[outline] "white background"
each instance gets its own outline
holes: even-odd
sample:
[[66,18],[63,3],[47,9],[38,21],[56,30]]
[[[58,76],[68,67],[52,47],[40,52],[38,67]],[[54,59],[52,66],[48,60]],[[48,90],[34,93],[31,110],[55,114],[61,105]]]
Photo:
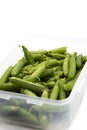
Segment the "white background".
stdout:
[[[15,46],[16,45],[20,43],[24,43],[24,42],[28,37],[36,34],[39,35],[51,35],[58,36],[82,38],[86,39],[87,37],[87,5],[86,0],[0,0],[0,61],[8,55],[8,54]],[[78,130],[87,129],[87,103],[87,94],[85,94],[85,95],[79,110],[75,119],[69,130],[80,129]],[[7,128],[3,126],[1,127],[0,125],[0,130],[6,130]],[[8,129],[12,129],[13,128],[8,128]]]

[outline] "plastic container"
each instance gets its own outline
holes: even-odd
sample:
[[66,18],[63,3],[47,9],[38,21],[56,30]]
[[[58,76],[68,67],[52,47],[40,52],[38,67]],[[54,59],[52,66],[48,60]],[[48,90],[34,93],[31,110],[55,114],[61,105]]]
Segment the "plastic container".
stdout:
[[[86,63],[83,68],[79,77],[76,82],[72,91],[69,97],[64,100],[58,101],[60,100],[52,100],[39,98],[28,96],[22,94],[14,93],[10,92],[0,91],[0,105],[5,107],[3,108],[5,109],[0,110],[0,122],[8,123],[9,124],[13,124],[26,127],[29,128],[36,129],[59,130],[63,130],[69,128],[69,127],[73,120],[79,107],[83,97],[84,93],[86,89],[87,79],[87,63]],[[48,37],[40,36],[41,37],[36,36],[32,36],[25,40],[23,44],[27,46],[28,49],[30,46],[30,50],[45,49],[50,49],[66,46],[68,47],[68,52],[77,52],[81,54],[87,55],[86,49],[85,45],[86,41],[81,39],[72,39],[52,37]],[[17,46],[10,54],[0,65],[0,77],[9,65],[14,65],[17,61],[17,60],[21,58],[23,54],[21,49]],[[38,117],[38,115],[40,116],[39,120],[41,121],[42,119],[42,125],[41,125],[37,122],[36,117]],[[34,115],[28,115],[28,113],[26,113],[26,110],[32,111]],[[21,108],[22,116],[19,110],[19,105]],[[10,108],[6,108],[6,106],[10,106]],[[28,109],[31,108],[33,109]],[[26,119],[25,117],[26,114]],[[33,122],[32,120],[33,118]]]

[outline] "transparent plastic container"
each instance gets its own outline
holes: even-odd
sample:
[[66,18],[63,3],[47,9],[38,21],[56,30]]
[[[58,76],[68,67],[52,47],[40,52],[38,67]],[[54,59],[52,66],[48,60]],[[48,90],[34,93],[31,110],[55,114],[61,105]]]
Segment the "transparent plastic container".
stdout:
[[[27,95],[10,92],[2,91],[0,91],[0,105],[4,106],[4,108],[0,110],[0,122],[17,125],[33,129],[37,129],[44,130],[44,129],[49,130],[63,130],[68,129],[74,118],[82,100],[84,93],[86,89],[87,79],[87,63],[86,63],[83,68],[80,75],[75,84],[71,93],[69,97],[63,100],[53,100],[45,99],[38,97],[27,96]],[[74,39],[53,37],[47,36],[49,37],[39,36],[32,36],[25,40],[23,44],[24,45],[29,49],[32,50],[45,49],[47,50],[64,46],[67,46],[68,52],[78,52],[78,54],[82,54],[87,55],[86,46],[85,48],[86,42],[86,40],[78,39]],[[23,53],[21,49],[17,46],[2,62],[0,65],[0,76],[1,76],[8,66],[13,65],[23,56]],[[40,116],[39,120],[43,118],[42,123],[42,125],[38,123],[38,122],[36,118],[36,117]],[[34,118],[32,114],[26,113],[26,110],[30,112],[33,112],[34,116]],[[19,110],[19,105],[21,108],[21,113]],[[22,112],[22,116],[21,114]],[[26,114],[26,118],[25,116]]]

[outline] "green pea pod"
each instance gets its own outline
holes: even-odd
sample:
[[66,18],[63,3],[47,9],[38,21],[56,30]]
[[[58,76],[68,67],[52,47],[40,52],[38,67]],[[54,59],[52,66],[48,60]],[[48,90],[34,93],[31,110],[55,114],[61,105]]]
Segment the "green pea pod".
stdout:
[[43,65],[39,66],[30,76],[29,80],[31,81],[35,81],[36,79],[40,77],[45,70],[46,66],[44,63]]
[[16,84],[9,82],[7,83],[0,84],[0,90],[8,91],[12,91],[15,92],[19,90],[21,88],[18,88],[18,86]]
[[21,46],[23,50],[25,58],[28,64],[34,64],[34,60],[31,55],[31,54],[25,46]]
[[37,50],[33,51],[30,51],[31,54],[46,54],[48,52],[45,50]]
[[61,47],[59,48],[50,50],[49,52],[54,53],[58,53],[62,54],[66,53],[67,49],[67,47]]
[[59,84],[58,82],[59,86],[59,100],[62,100],[66,98],[66,93],[64,89],[64,85],[66,82],[65,78],[61,78],[60,80],[59,78]]
[[20,92],[27,95],[36,97],[36,94],[31,91],[30,90],[21,88]]
[[46,56],[42,53],[31,53],[31,55],[35,62],[38,61],[42,61]]
[[74,55],[71,55],[69,62],[69,69],[68,76],[68,80],[70,80],[74,78],[76,73],[76,61]]
[[67,55],[64,60],[63,64],[63,68],[64,76],[67,77],[69,69],[69,55]]
[[2,84],[8,81],[10,75],[13,68],[11,65],[10,67],[8,67],[1,77],[0,82],[0,84]]
[[55,59],[60,60],[65,58],[65,54],[55,53],[49,53],[50,56]]
[[17,62],[19,63],[16,63],[11,72],[11,76],[17,76],[18,75],[25,64],[25,63],[24,59],[22,59]]
[[28,89],[36,93],[38,92],[39,93],[44,91],[45,87],[42,85],[38,83],[34,83],[27,81],[24,80],[16,77],[11,77],[9,80],[13,83],[15,84],[20,88]]
[[77,79],[78,78],[81,71],[81,69],[76,75],[74,79],[71,80],[64,85],[64,90],[67,91],[71,91],[72,90]]
[[34,116],[36,115],[34,115],[30,112],[29,112],[26,110],[22,108],[19,108],[18,114],[20,115],[18,116],[22,116],[20,117],[27,121],[31,123],[32,124],[40,125],[39,124],[39,120]]
[[82,54],[81,54],[77,56],[76,59],[76,66],[77,68],[81,68],[82,66]]
[[47,89],[45,89],[42,94],[41,97],[44,98],[48,98],[49,97],[49,93]]
[[55,66],[59,65],[59,63],[57,59],[50,59],[46,62],[48,62],[47,65],[49,67]]
[[58,81],[57,81],[52,90],[50,95],[50,99],[56,100],[58,97],[59,92]]

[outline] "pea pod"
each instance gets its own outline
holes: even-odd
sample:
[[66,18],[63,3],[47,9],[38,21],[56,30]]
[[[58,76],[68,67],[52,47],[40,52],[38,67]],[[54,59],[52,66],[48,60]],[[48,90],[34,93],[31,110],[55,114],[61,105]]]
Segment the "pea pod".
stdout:
[[49,93],[47,89],[45,89],[42,94],[41,97],[44,98],[48,98],[49,97]]
[[55,59],[60,60],[65,58],[65,55],[64,54],[56,53],[49,53],[50,56]]
[[69,62],[69,66],[68,79],[70,80],[74,78],[76,73],[76,61],[74,55],[71,55]]
[[31,55],[31,54],[25,46],[21,46],[24,52],[24,55],[26,60],[28,64],[34,64],[34,60]]
[[40,77],[44,71],[46,67],[46,65],[44,64],[42,65],[39,67],[38,66],[38,70],[37,68],[30,76],[29,79],[30,81],[34,81]]
[[0,84],[2,84],[8,81],[10,75],[13,68],[13,66],[10,66],[10,68],[9,66],[1,77],[0,82]]
[[67,77],[69,69],[69,55],[67,55],[64,60],[63,64],[63,68],[64,76]]
[[52,90],[50,95],[50,99],[56,100],[58,97],[59,92],[58,81],[57,81]]
[[82,54],[81,54],[77,56],[76,60],[76,64],[77,68],[83,67],[82,66]]
[[27,89],[23,89],[23,88],[19,91],[22,93],[27,95],[36,97],[36,94],[31,91]]
[[10,82],[6,83],[0,84],[0,90],[8,91],[12,91],[15,92],[19,91],[19,89],[17,85],[13,83]]
[[25,64],[25,63],[24,59],[22,59],[17,62],[19,63],[16,63],[11,72],[11,76],[17,76],[18,75]]
[[28,121],[33,124],[39,125],[39,120],[30,112],[29,112],[26,110],[22,108],[19,108],[18,114],[20,114],[18,115],[22,117],[20,118],[22,118],[27,121]]
[[52,53],[58,53],[62,54],[66,53],[67,49],[67,47],[61,47],[59,48],[50,50],[49,52]]
[[36,92],[40,93],[38,92],[43,92],[45,88],[44,86],[38,83],[34,83],[27,81],[21,79],[16,77],[11,77],[9,80],[13,83],[17,85],[17,86],[21,88],[28,89],[36,93]]
[[67,91],[71,91],[74,86],[75,83],[81,71],[79,71],[76,75],[74,79],[71,80],[64,85],[64,90]]
[[64,89],[64,85],[66,82],[65,78],[61,78],[60,80],[59,78],[59,100],[62,100],[66,98],[66,93]]

